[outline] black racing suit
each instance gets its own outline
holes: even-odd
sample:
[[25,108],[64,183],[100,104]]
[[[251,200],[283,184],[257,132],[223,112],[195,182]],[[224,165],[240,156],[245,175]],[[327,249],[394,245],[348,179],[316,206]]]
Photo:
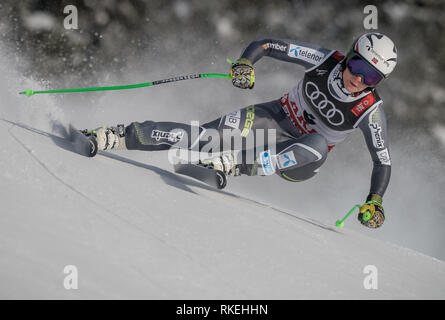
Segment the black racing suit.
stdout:
[[[376,90],[367,89],[357,94],[351,94],[343,87],[342,72],[345,67],[345,57],[338,51],[326,49],[316,45],[298,41],[268,38],[257,40],[249,44],[241,56],[254,63],[264,56],[302,65],[305,69],[305,76],[290,91],[277,100],[250,106],[231,113],[201,126],[196,131],[195,138],[191,132],[191,125],[169,122],[153,122],[133,123],[126,128],[126,145],[128,149],[149,150],[166,150],[172,147],[185,148],[195,148],[201,151],[210,151],[205,147],[209,140],[206,134],[215,130],[221,135],[220,150],[237,149],[222,139],[223,131],[231,131],[233,135],[241,135],[243,143],[238,149],[242,150],[238,155],[241,172],[249,175],[277,173],[287,181],[302,181],[314,176],[326,159],[328,152],[338,143],[344,140],[347,135],[359,128],[363,133],[374,164],[371,180],[370,194],[377,194],[383,197],[390,178],[391,166],[386,129],[386,119],[381,100]],[[249,162],[248,148],[244,142],[250,137],[263,142],[264,148],[258,148],[256,142],[253,149],[254,160]],[[268,133],[272,128],[275,135],[273,143]]]

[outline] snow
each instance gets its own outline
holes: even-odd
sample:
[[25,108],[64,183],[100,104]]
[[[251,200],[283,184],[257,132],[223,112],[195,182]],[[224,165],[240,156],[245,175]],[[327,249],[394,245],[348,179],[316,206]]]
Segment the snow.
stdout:
[[441,144],[441,148],[445,148],[445,126],[440,124],[436,124],[436,125],[432,127],[432,132],[433,134],[440,143]]
[[[345,229],[336,229],[331,222],[314,220],[299,213],[281,210],[226,192],[219,192],[191,179],[170,172],[169,164],[164,162],[165,153],[156,153],[147,164],[127,151],[110,155],[105,153],[93,159],[82,157],[63,148],[64,141],[29,127],[1,121],[0,130],[5,137],[0,166],[8,169],[1,174],[2,211],[0,225],[0,268],[1,298],[92,298],[241,299],[348,298],[358,299],[429,298],[445,298],[445,265],[443,261]],[[63,286],[63,270],[66,265],[75,265],[79,271],[79,290],[65,290]],[[376,265],[379,273],[378,290],[365,290],[363,269],[368,265]]]
[[227,17],[218,17],[216,21],[216,29],[219,36],[223,38],[229,38],[235,36],[236,31],[235,30],[232,23],[231,19]]
[[56,19],[51,15],[47,13],[38,11],[34,13],[29,15],[25,20],[25,25],[28,29],[38,31],[51,31],[54,27],[56,23]]

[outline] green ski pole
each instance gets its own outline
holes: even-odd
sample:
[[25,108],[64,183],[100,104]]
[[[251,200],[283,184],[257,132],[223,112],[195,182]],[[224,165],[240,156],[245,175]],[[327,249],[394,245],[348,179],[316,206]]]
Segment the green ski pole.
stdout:
[[355,205],[341,220],[337,220],[336,222],[336,226],[340,228],[343,228],[344,224],[344,222],[358,207],[358,209],[362,206],[358,205]]
[[[336,222],[336,226],[340,228],[341,228],[344,226],[344,222],[357,208],[360,209],[361,205],[356,205],[342,218],[344,219],[338,220]],[[367,221],[371,219],[372,216],[370,212],[368,211],[367,211],[363,213],[362,219],[363,221]],[[371,202],[372,201],[368,202],[365,204],[371,203]]]
[[206,73],[208,74],[194,74],[174,77],[166,79],[143,83],[137,84],[114,86],[92,87],[81,88],[67,89],[45,90],[36,91],[29,89],[18,93],[30,97],[35,94],[44,94],[61,93],[84,92],[98,91],[117,90],[131,89],[151,86],[173,82],[184,80],[196,79],[201,78],[209,78],[216,77],[230,79],[230,75],[228,74]]

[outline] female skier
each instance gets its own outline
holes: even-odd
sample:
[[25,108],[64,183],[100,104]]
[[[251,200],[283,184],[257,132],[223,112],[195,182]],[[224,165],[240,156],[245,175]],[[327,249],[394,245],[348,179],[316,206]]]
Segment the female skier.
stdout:
[[[299,41],[269,38],[254,41],[248,45],[239,59],[232,64],[230,74],[233,85],[241,89],[253,88],[255,81],[253,65],[264,56],[298,64],[305,68],[305,75],[290,91],[279,99],[264,103],[252,105],[219,118],[196,128],[197,134],[193,135],[193,126],[181,123],[145,121],[141,123],[133,122],[129,126],[103,127],[91,131],[96,137],[99,150],[166,150],[173,147],[204,151],[206,144],[219,133],[220,152],[217,157],[200,161],[201,165],[224,172],[228,175],[268,175],[276,173],[286,180],[296,182],[308,179],[315,175],[334,146],[359,127],[362,131],[373,162],[370,190],[365,203],[360,209],[358,218],[363,225],[372,228],[379,228],[385,220],[382,199],[390,179],[391,167],[383,102],[377,93],[376,86],[384,81],[393,70],[397,61],[397,51],[393,42],[385,35],[378,33],[367,33],[358,38],[345,56],[338,51]],[[253,149],[253,156],[248,159],[252,146],[247,146],[249,138],[262,142],[267,151],[258,152],[256,143]],[[243,144],[237,148],[222,138],[228,130],[233,138],[239,138]],[[370,217],[364,217],[364,212],[370,212]]]

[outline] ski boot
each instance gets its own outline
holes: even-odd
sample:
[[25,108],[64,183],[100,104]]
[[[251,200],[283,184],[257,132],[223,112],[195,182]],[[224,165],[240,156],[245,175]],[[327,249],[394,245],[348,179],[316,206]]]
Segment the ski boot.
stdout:
[[126,150],[125,139],[125,129],[124,125],[118,125],[115,127],[109,127],[105,126],[92,130],[82,130],[81,133],[86,136],[89,140],[91,145],[90,154],[89,156],[92,157],[96,154],[98,150]]
[[201,160],[198,164],[209,169],[221,171],[228,176],[237,176],[241,175],[239,165],[237,165],[235,160],[235,156],[233,152],[227,152],[229,153],[224,153],[217,157],[205,160]]

